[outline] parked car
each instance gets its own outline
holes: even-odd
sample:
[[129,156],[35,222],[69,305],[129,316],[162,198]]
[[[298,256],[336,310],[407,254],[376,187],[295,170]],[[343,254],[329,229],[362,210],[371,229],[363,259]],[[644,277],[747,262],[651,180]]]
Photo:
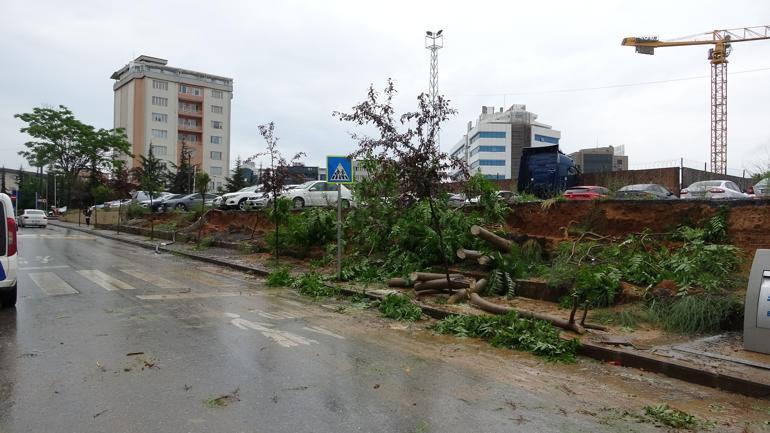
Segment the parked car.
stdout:
[[[150,198],[150,194],[145,191],[134,191],[131,195],[131,199],[136,202],[139,203],[145,202],[149,202]],[[154,195],[153,199],[159,199],[165,196],[173,194],[169,192],[158,192]]]
[[354,205],[352,193],[348,188],[343,185],[329,183],[325,181],[310,181],[299,185],[295,188],[287,190],[282,196],[288,198],[292,201],[294,208],[302,208],[306,206],[332,206],[337,204],[338,187],[342,188],[341,192],[342,200],[341,204],[344,209]]
[[[179,198],[166,200],[162,205],[164,211],[177,210],[187,211],[193,209],[200,208],[202,199],[200,193],[194,193],[183,196]],[[215,194],[207,194],[205,196],[203,201],[205,206],[212,206],[214,199],[218,196]]]
[[167,195],[163,197],[152,201],[151,206],[149,202],[147,202],[147,206],[153,213],[158,212],[164,212],[164,205],[166,201],[174,199],[178,199],[183,197],[188,194],[170,194],[172,195]]
[[11,199],[7,194],[0,193],[0,307],[7,308],[14,307],[17,299],[17,280],[18,262],[17,245],[18,240],[17,235],[16,222],[14,218],[14,211]]
[[740,187],[732,181],[726,180],[709,180],[705,181],[696,182],[681,191],[680,198],[685,199],[719,199],[742,198],[749,198],[749,195],[742,192]]
[[469,203],[469,200],[462,194],[449,194],[448,199],[448,207],[459,208],[463,207]]
[[243,188],[236,192],[227,193],[214,200],[214,206],[225,209],[228,208],[237,208],[241,210],[246,210],[248,205],[247,205],[246,201],[251,198],[256,198],[261,195],[261,185],[255,185]]
[[43,227],[43,228],[47,227],[48,219],[45,213],[46,212],[42,210],[30,209],[25,209],[22,215],[18,215],[18,222],[20,227],[27,227],[32,226]]
[[153,197],[151,201],[148,195],[145,200],[137,201],[140,206],[147,208],[149,208],[152,202],[152,206],[155,207],[155,202],[161,202],[175,194],[168,192],[162,192]]
[[615,195],[616,198],[621,199],[660,199],[665,200],[678,199],[675,195],[664,187],[657,184],[635,184],[625,186],[619,189]]
[[607,188],[599,186],[575,186],[566,190],[563,195],[567,200],[589,200],[605,198],[609,195],[609,191]]
[[755,183],[751,188],[750,194],[754,194],[755,198],[770,198],[770,178],[765,178]]

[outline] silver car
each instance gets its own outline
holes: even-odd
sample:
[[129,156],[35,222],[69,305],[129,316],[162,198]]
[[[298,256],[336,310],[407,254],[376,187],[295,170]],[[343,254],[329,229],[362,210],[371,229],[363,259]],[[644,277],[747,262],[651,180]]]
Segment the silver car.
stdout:
[[770,178],[764,178],[756,183],[753,187],[753,193],[756,198],[770,198]]
[[749,195],[742,192],[740,187],[732,181],[726,180],[710,180],[692,183],[688,188],[681,190],[680,199],[732,199],[749,198]]
[[18,217],[18,220],[20,227],[27,227],[32,226],[43,227],[43,228],[47,227],[48,220],[44,210],[25,209],[23,214]]

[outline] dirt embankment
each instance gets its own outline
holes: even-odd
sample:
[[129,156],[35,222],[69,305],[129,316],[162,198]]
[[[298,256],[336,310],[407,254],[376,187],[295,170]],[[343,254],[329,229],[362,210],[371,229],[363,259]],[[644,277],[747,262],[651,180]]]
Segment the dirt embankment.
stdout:
[[770,248],[770,201],[747,200],[742,201],[577,201],[557,202],[547,209],[543,209],[540,203],[528,203],[514,206],[507,220],[508,229],[515,235],[538,236],[552,238],[563,238],[568,227],[580,227],[600,234],[622,236],[648,229],[654,232],[663,232],[682,224],[697,224],[717,213],[721,205],[730,208],[728,220],[728,233],[732,242],[752,257],[757,248]]

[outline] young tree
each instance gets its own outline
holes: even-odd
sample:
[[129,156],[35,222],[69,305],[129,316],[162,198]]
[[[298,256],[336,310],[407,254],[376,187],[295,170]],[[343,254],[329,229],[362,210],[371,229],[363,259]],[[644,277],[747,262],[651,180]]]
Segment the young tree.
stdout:
[[110,188],[116,193],[118,199],[123,199],[128,197],[133,189],[135,189],[135,185],[130,182],[128,169],[127,170],[125,161],[118,159],[112,161],[112,175],[109,184]]
[[432,227],[438,238],[438,252],[443,264],[447,280],[449,281],[449,262],[443,236],[441,218],[440,199],[446,192],[443,180],[448,179],[450,170],[460,170],[467,179],[467,168],[459,159],[451,157],[440,150],[438,135],[441,124],[456,112],[444,97],[439,95],[434,102],[424,93],[417,96],[418,110],[397,116],[392,104],[396,91],[393,81],[389,79],[382,96],[370,86],[366,100],[353,107],[352,113],[333,112],[333,115],[341,120],[359,125],[372,125],[377,131],[379,136],[352,134],[353,139],[358,142],[359,148],[352,157],[373,160],[380,169],[374,173],[394,173],[398,180],[399,203],[408,206],[416,202],[427,202],[430,212]]
[[192,193],[192,183],[195,167],[191,164],[192,154],[192,150],[183,139],[179,155],[179,164],[172,163],[173,171],[169,172],[168,186],[171,192],[179,194],[188,194]]
[[249,185],[248,184],[245,179],[245,168],[243,167],[241,159],[239,155],[236,159],[235,165],[232,171],[232,176],[227,178],[226,179],[226,183],[225,190],[228,192],[235,192]]
[[[301,157],[305,156],[305,152],[298,152],[288,162],[277,147],[279,139],[274,132],[275,126],[273,121],[267,124],[258,125],[259,132],[266,143],[266,150],[251,157],[247,162],[265,155],[270,161],[270,167],[261,173],[260,180],[264,192],[270,199],[272,209],[270,213],[270,218],[274,225],[275,260],[277,265],[279,258],[279,226],[287,218],[288,208],[280,197],[283,192],[290,175],[289,167],[298,162]],[[256,220],[251,235],[252,240],[256,229]]]
[[[206,172],[201,170],[196,173],[195,178],[196,187],[197,191],[200,195],[201,199],[201,219],[203,220],[204,216],[205,202],[205,196],[209,189],[209,185],[211,181],[210,176]],[[202,229],[204,224],[201,223],[199,227],[198,236],[198,244],[200,245],[202,238]]]
[[26,150],[20,151],[20,155],[26,158],[31,165],[50,164],[62,175],[63,189],[67,194],[65,201],[69,204],[72,196],[70,191],[82,171],[90,168],[94,175],[100,169],[107,158],[122,154],[130,154],[130,145],[121,129],[112,130],[96,129],[79,121],[67,107],[61,105],[57,108],[34,108],[32,112],[14,115],[28,125],[20,129],[22,133],[26,133],[36,140],[25,143]]
[[[153,201],[157,196],[163,187],[163,181],[166,177],[167,170],[165,165],[162,161],[155,157],[152,151],[152,145],[147,157],[140,155],[141,165],[132,169],[132,175],[142,190],[150,196],[150,209],[153,209]],[[151,240],[154,239],[154,220],[150,217],[151,227]]]

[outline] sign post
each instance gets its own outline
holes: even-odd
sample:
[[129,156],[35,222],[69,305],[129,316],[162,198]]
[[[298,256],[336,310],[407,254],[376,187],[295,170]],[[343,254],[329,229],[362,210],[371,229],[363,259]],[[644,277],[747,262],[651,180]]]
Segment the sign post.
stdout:
[[340,156],[327,156],[327,182],[332,183],[337,185],[337,279],[341,281],[342,239],[342,196],[341,192],[343,184],[350,184],[354,182],[353,162],[351,158]]

